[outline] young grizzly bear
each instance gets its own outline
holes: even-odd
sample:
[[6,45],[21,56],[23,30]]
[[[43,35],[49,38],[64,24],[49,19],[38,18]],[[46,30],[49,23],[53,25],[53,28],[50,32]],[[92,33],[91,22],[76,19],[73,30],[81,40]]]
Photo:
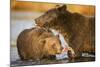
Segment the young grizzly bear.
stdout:
[[73,48],[75,52],[76,55],[79,56],[80,56],[82,52],[90,52],[95,53],[95,18],[93,17],[87,17],[77,13],[72,13],[68,11],[66,5],[61,5],[63,6],[57,6],[59,7],[55,8],[49,10],[41,16],[35,19],[37,25],[42,27],[55,29],[56,30],[60,32],[64,36],[66,41],[69,42],[69,46]]
[[60,54],[62,50],[61,44],[59,39],[56,35],[55,37],[52,32],[43,28],[35,27],[36,28],[28,29],[27,29],[21,32],[18,37],[17,42],[17,46],[19,55],[22,60],[31,60],[29,59],[34,60],[39,60],[44,58],[48,58],[48,57],[53,55]]

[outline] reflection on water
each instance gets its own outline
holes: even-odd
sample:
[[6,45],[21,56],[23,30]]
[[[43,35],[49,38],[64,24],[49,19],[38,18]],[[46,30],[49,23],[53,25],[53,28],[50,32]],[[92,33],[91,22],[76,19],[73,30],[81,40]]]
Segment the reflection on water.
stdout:
[[63,63],[61,64],[66,63],[80,62],[85,62],[94,61],[95,59],[95,57],[82,57],[74,59],[70,60],[72,59],[64,59],[60,60],[52,59],[53,60],[44,59],[40,61],[21,61],[19,57],[17,52],[17,48],[15,47],[11,47],[11,59],[10,57],[11,61],[10,59],[11,63],[11,66],[22,66],[33,65],[37,65],[50,64],[59,64]]
[[26,65],[33,65],[48,64],[52,64],[65,63],[78,62],[93,61],[95,60],[95,57],[93,56],[89,57],[89,54],[87,54],[87,57],[83,57],[77,58],[73,60],[68,59],[58,60],[53,59],[51,60],[44,59],[40,61],[21,61],[18,55],[17,49],[16,46],[16,41],[17,37],[22,30],[36,26],[35,25],[34,18],[35,18],[43,14],[44,13],[30,12],[26,13],[20,12],[12,12],[11,17],[11,51],[10,49],[11,53],[10,51],[11,55],[10,53],[11,57],[10,55],[11,66],[16,66],[23,65],[21,66]]

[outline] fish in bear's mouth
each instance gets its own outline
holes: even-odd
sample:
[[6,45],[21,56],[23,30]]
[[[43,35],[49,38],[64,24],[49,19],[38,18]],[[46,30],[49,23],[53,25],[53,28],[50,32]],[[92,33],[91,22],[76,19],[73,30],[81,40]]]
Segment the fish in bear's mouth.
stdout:
[[56,54],[56,56],[55,56],[57,60],[68,58],[74,58],[75,56],[75,52],[74,51],[68,44],[65,40],[63,35],[57,31],[53,29],[50,29],[52,33],[56,36],[59,36],[59,40],[61,41],[61,44],[63,48],[61,54]]

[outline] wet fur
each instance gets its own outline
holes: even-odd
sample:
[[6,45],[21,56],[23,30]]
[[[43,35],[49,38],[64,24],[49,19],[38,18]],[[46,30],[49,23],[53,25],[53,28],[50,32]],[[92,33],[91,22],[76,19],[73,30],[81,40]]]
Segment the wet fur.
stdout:
[[[17,39],[17,43],[18,53],[21,59],[24,60],[28,60],[32,59],[33,60],[41,60],[39,59],[50,57],[50,54],[48,54],[48,51],[52,51],[47,49],[48,47],[51,48],[49,47],[50,45],[51,44],[46,44],[46,41],[45,43],[44,39],[49,38],[53,38],[57,39],[58,43],[59,42],[58,47],[59,46],[60,46],[62,45],[59,45],[60,44],[60,40],[57,38],[59,37],[54,36],[53,33],[43,28],[34,28],[30,29],[27,29],[21,32],[18,37]],[[48,45],[47,46],[47,47],[44,46]],[[53,50],[52,53],[54,52]]]
[[36,22],[38,26],[44,27],[47,28],[51,28],[57,30],[61,33],[62,33],[66,41],[70,43],[69,44],[74,50],[77,56],[78,56],[83,52],[90,52],[95,53],[95,17],[87,17],[82,15],[78,13],[72,13],[67,10],[67,6],[65,5],[61,5],[63,6],[59,6],[59,7],[48,10],[45,14],[35,19]]

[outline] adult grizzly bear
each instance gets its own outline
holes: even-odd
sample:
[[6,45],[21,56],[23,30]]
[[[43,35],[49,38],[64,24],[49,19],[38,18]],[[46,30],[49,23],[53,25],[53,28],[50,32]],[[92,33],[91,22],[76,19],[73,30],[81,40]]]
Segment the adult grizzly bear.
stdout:
[[43,28],[36,27],[31,29],[26,29],[19,34],[17,41],[17,46],[19,55],[22,60],[31,60],[29,59],[34,60],[39,60],[43,58],[47,58],[52,55],[55,55],[61,53],[62,49],[59,38],[56,36],[54,36],[52,32]]
[[77,13],[72,13],[68,11],[66,5],[61,5],[63,6],[59,6],[56,8],[52,8],[54,9],[49,10],[41,16],[35,19],[37,25],[41,27],[50,28],[54,29],[60,32],[64,36],[66,41],[69,42],[69,46],[73,48],[75,52],[76,56],[80,56],[82,52],[90,52],[95,53],[95,18],[93,17],[87,17]]

